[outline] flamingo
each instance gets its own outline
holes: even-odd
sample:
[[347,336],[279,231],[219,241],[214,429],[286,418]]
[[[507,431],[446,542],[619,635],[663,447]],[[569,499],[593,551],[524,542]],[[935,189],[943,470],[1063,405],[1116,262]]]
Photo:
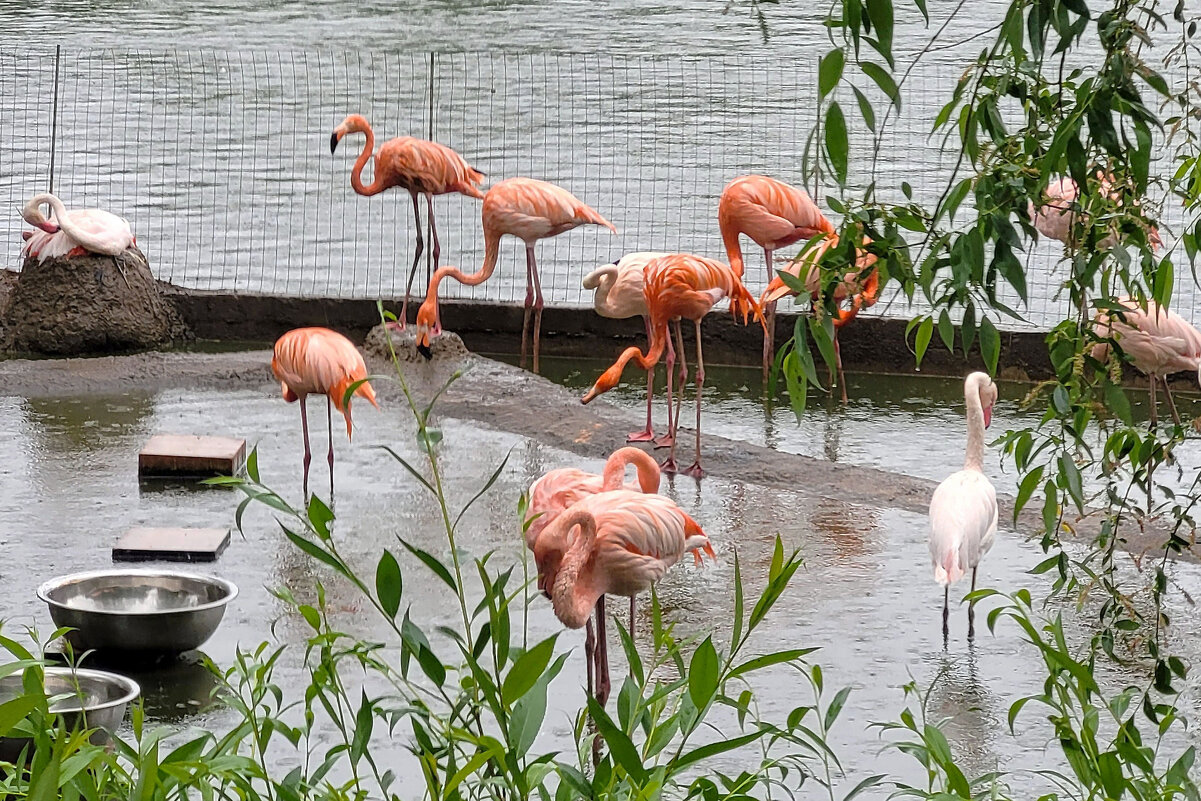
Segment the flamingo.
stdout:
[[541,239],[552,237],[586,224],[601,225],[616,233],[616,228],[595,210],[581,202],[565,189],[544,181],[520,177],[503,180],[491,187],[484,198],[482,219],[485,242],[485,259],[479,271],[467,275],[456,267],[444,266],[435,271],[417,316],[417,348],[427,358],[431,357],[430,337],[441,332],[437,298],[438,285],[446,277],[452,277],[464,284],[474,286],[482,283],[490,277],[498,262],[500,238],[507,233],[526,242],[527,286],[521,348],[521,365],[526,366],[527,334],[532,309],[536,312],[533,328],[533,370],[539,371],[540,330],[543,300],[534,252],[535,243]]
[[[978,565],[993,544],[998,520],[998,510],[995,489],[983,472],[984,432],[991,422],[992,410],[997,398],[996,386],[985,372],[973,372],[966,378],[964,386],[967,424],[967,441],[964,469],[949,476],[934,491],[929,508],[930,529],[929,546],[935,581],[944,586],[943,632],[944,643],[949,634],[949,587],[971,570],[971,592],[975,590]],[[968,618],[968,638],[974,637],[974,600],[969,603]]]
[[[1027,213],[1033,225],[1043,236],[1060,241],[1067,246],[1073,246],[1073,231],[1076,221],[1076,208],[1080,192],[1077,183],[1069,177],[1062,177],[1049,183],[1044,195],[1044,202],[1037,209],[1032,202],[1028,203]],[[1120,193],[1113,187],[1114,177],[1097,171],[1098,189],[1115,201],[1120,198]],[[1148,241],[1153,250],[1158,250],[1162,244],[1157,227],[1151,226],[1147,232]],[[1102,250],[1112,249],[1118,242],[1118,235],[1115,230],[1097,244]]]
[[[686,552],[701,549],[712,555],[710,541],[698,523],[665,496],[622,490],[600,492],[581,499],[555,518],[541,535],[571,542],[551,587],[551,602],[557,618],[570,629],[585,627],[595,609],[597,618],[596,643],[587,635],[585,644],[589,689],[603,707],[610,689],[605,628],[604,595],[608,594],[630,596],[649,590]],[[578,526],[579,532],[573,540],[568,537]],[[596,663],[595,686],[592,667]]]
[[[843,404],[848,400],[838,337],[840,329],[856,317],[861,308],[873,306],[879,297],[879,275],[873,267],[877,260],[877,255],[858,250],[854,270],[845,274],[842,281],[835,287],[834,299],[840,303],[850,298],[850,308],[844,309],[840,308],[833,319],[834,332],[833,343],[838,382]],[[813,248],[803,252],[790,262],[782,271],[804,281],[806,287],[814,297],[815,307],[821,282],[820,258],[825,252],[837,245],[839,238],[836,233],[824,239]],[[777,274],[769,283],[760,300],[760,306],[765,307],[786,296],[794,296],[795,294]],[[870,243],[870,239],[865,237],[864,244]]]
[[[1187,371],[1196,374],[1201,382],[1201,332],[1178,314],[1161,308],[1153,301],[1148,300],[1144,310],[1135,299],[1125,298],[1119,301],[1123,309],[1114,313],[1098,312],[1095,331],[1099,337],[1110,337],[1126,355],[1136,368],[1148,376],[1152,427],[1157,426],[1156,383],[1162,382],[1170,412],[1177,426],[1181,422],[1165,377],[1177,372]],[[1091,356],[1100,361],[1106,361],[1109,351],[1109,341],[1103,341],[1092,347]]]
[[[657,493],[660,485],[660,468],[653,458],[637,448],[624,447],[612,453],[606,462],[602,476],[573,468],[560,468],[549,471],[531,485],[528,493],[529,503],[525,538],[527,547],[533,552],[538,572],[538,587],[548,596],[568,544],[564,539],[541,536],[546,527],[560,514],[579,500],[602,491],[624,489],[651,494]],[[625,472],[630,464],[636,468],[637,482],[623,482]],[[635,598],[630,596],[630,633],[633,637],[635,617]]]
[[[736,178],[725,187],[720,198],[718,216],[719,226],[729,263],[740,280],[744,274],[744,264],[739,236],[744,233],[764,250],[769,283],[774,277],[773,253],[776,249],[823,234],[832,236],[835,230],[806,192],[783,182],[763,175],[749,175]],[[774,355],[775,300],[765,308],[765,334],[763,354],[763,376],[767,378]]]
[[[337,408],[345,417],[348,440],[351,436],[351,412],[349,399],[343,399],[347,390],[353,383],[367,378],[367,371],[363,357],[346,336],[320,326],[290,330],[276,341],[271,367],[274,374],[280,382],[284,399],[289,403],[299,400],[305,451],[303,480],[304,496],[308,498],[308,479],[311,456],[307,418],[306,399],[309,394],[324,394],[327,398],[327,419],[330,434],[328,456],[331,498],[334,490],[332,424],[332,409]],[[356,388],[354,395],[363,397],[378,409],[375,393],[370,383],[365,381]]]
[[431,233],[434,268],[438,267],[440,248],[432,202],[434,195],[457,193],[481,200],[485,196],[480,187],[485,175],[471,166],[454,150],[438,143],[406,136],[387,140],[374,155],[374,176],[371,185],[362,184],[362,171],[372,156],[375,139],[370,123],[362,115],[350,114],[336,127],[330,139],[330,151],[334,154],[341,139],[349,133],[363,133],[367,136],[364,147],[353,165],[350,179],[353,190],[359,195],[371,196],[393,187],[405,188],[412,197],[415,221],[416,249],[406,286],[399,323],[392,324],[403,329],[407,321],[407,305],[417,267],[424,248],[419,210],[419,195],[425,196]]
[[[646,326],[648,343],[651,337],[649,318],[643,291],[644,287],[643,274],[646,264],[654,259],[667,254],[660,252],[638,252],[624,255],[617,261],[600,267],[587,274],[583,280],[583,288],[594,291],[594,309],[600,316],[612,319],[622,319],[642,315]],[[647,370],[647,418],[644,430],[629,433],[627,442],[655,442],[657,448],[670,445],[670,433],[658,439],[654,436],[652,425],[652,408],[654,368]],[[683,351],[679,321],[676,321],[676,337],[679,344],[680,360],[679,382],[682,387],[687,379],[687,369]],[[672,421],[673,409],[668,406],[668,432],[675,430]],[[667,346],[670,351],[673,345],[669,339]]]
[[[85,209],[68,212],[60,199],[52,194],[40,193],[31,198],[22,209],[21,215],[26,222],[40,229],[36,232],[26,232],[22,253],[24,257],[37,257],[40,263],[52,258],[71,257],[90,252],[103,255],[118,256],[136,243],[128,221],[114,214],[100,209]],[[40,209],[43,204],[49,205],[52,211],[52,219],[48,219]]]
[[[669,336],[669,321],[678,318],[691,320],[695,325],[697,349],[696,392],[696,460],[685,470],[678,470],[675,459],[675,431],[671,432],[673,438],[670,453],[662,468],[667,473],[681,472],[700,479],[706,474],[700,464],[701,408],[704,372],[700,326],[703,318],[720,299],[729,297],[731,313],[745,324],[751,315],[763,325],[763,316],[758,305],[732,268],[718,261],[686,253],[674,253],[655,259],[646,266],[644,294],[651,322],[651,341],[646,355],[636,347],[627,348],[613,365],[602,374],[581,401],[585,404],[616,386],[627,363],[634,359],[642,369],[652,369],[664,352]],[[670,408],[672,401],[672,365],[670,351],[667,369],[667,401]]]

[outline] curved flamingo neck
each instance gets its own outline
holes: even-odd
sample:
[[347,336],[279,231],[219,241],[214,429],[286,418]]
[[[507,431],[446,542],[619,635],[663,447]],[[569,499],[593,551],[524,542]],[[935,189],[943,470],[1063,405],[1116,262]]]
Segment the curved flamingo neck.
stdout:
[[377,162],[372,184],[367,186],[362,183],[362,172],[367,163],[371,159],[375,141],[374,132],[368,124],[364,131],[366,138],[364,148],[356,160],[352,168],[351,177],[352,190],[361,195],[371,196],[382,192],[386,187],[384,183],[381,171]]
[[595,292],[594,303],[594,308],[607,308],[610,294],[616,283],[619,273],[617,265],[611,265],[597,271],[597,277],[598,281]]
[[39,205],[44,202],[50,205],[59,228],[69,237],[86,250],[97,252],[110,251],[113,247],[111,242],[106,242],[102,236],[97,236],[75,225],[61,200],[52,194],[44,193],[36,196],[30,202]]
[[980,389],[978,381],[970,381],[965,386],[965,392],[967,427],[967,439],[964,469],[981,472],[983,467],[984,441],[985,428],[983,407],[980,398]]
[[744,275],[744,261],[740,243],[740,233],[735,226],[728,224],[720,225],[723,243],[726,251],[728,263],[736,275],[740,278]]
[[646,453],[636,448],[622,448],[609,457],[606,463],[602,476],[602,486],[604,491],[618,490],[622,488],[627,467],[633,463],[635,467],[641,491],[648,494],[658,493],[660,482],[660,470],[656,461]]
[[558,517],[553,524],[561,530],[565,536],[575,525],[580,527],[579,536],[564,556],[554,582],[551,594],[552,605],[557,616],[568,628],[580,628],[586,623],[592,612],[600,593],[595,592],[593,572],[588,569],[595,549],[596,529],[595,518],[587,510],[569,509]]
[[464,273],[459,268],[452,266],[442,266],[435,271],[431,278],[426,298],[437,298],[437,289],[444,278],[451,277],[463,284],[472,286],[480,284],[487,280],[493,273],[498,263],[501,232],[485,229],[485,254],[484,261],[480,269],[474,273]]

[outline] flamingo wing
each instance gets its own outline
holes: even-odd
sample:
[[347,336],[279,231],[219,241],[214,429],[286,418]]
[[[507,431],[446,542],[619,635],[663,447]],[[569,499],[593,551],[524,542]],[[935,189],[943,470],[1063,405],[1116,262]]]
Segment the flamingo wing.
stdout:
[[993,546],[998,520],[998,508],[994,486],[981,472],[974,470],[962,470],[951,475],[937,487],[932,497],[929,509],[930,532],[929,547],[936,582],[945,585],[954,583],[979,564],[982,557]]

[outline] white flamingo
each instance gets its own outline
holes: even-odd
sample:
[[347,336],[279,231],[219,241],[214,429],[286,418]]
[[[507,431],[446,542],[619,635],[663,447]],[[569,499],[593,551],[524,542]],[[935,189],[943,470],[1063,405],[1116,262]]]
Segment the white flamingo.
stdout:
[[[42,193],[31,198],[21,211],[22,219],[41,230],[34,232],[26,232],[22,255],[26,257],[37,257],[40,263],[52,258],[80,255],[87,252],[113,256],[118,256],[135,243],[129,223],[117,215],[98,209],[85,209],[68,212],[61,200],[52,194]],[[52,208],[52,218],[47,218],[40,209],[44,203]]]
[[[934,491],[929,508],[930,530],[929,547],[936,581],[944,587],[943,632],[945,642],[949,632],[949,587],[971,570],[971,590],[975,590],[977,568],[983,556],[992,547],[998,522],[998,510],[995,488],[983,473],[984,431],[990,424],[992,409],[997,397],[997,388],[988,375],[982,372],[974,372],[966,378],[964,388],[967,424],[967,441],[964,468],[945,479]],[[969,638],[974,636],[974,600],[968,604]]]

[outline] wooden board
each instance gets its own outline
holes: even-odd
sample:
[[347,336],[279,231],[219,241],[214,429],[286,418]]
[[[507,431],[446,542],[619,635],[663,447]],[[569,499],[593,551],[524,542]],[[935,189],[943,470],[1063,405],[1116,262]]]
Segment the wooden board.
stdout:
[[159,434],[152,437],[139,453],[139,477],[183,477],[206,478],[219,475],[238,475],[244,466],[246,449],[245,440],[228,437]]
[[230,530],[211,528],[157,528],[137,527],[129,530],[120,538],[112,550],[113,561],[152,561],[211,562],[216,560],[230,542]]

